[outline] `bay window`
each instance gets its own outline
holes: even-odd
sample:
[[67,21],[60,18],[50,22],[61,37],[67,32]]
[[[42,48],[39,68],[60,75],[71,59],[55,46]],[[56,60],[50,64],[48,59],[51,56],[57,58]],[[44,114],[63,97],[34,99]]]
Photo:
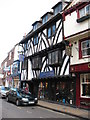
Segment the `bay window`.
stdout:
[[80,83],[81,93],[81,97],[83,97],[90,98],[90,73],[86,73],[88,74],[81,74],[80,77]]
[[53,51],[49,53],[48,54],[48,64],[51,65],[56,65],[61,64],[61,51],[59,50],[55,50],[57,51]]
[[32,59],[32,67],[33,71],[35,69],[41,69],[41,58],[38,56]]

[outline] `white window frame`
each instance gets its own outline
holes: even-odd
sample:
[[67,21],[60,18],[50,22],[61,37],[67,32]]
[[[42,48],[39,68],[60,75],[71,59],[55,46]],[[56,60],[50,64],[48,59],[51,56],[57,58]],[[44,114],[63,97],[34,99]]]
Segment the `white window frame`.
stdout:
[[[87,53],[86,54],[85,56],[84,54],[83,56],[83,51],[86,51],[87,52],[87,50],[90,49],[90,40],[85,40],[86,41],[82,41],[81,44],[82,57],[86,57],[90,56],[89,54],[88,56]],[[89,41],[89,47],[85,46],[87,47],[83,48],[83,43],[87,43]]]
[[[88,5],[83,8],[79,10],[79,14],[80,18],[81,18],[90,14],[89,10],[87,13],[86,8],[90,6],[90,4]],[[80,12],[81,12],[83,11],[84,13],[81,17]]]
[[[86,84],[90,84],[90,81],[87,82],[86,80],[87,76],[90,76],[90,73],[85,73],[87,74],[80,74],[80,97],[85,98],[90,98],[90,96],[85,96],[81,95],[83,94],[83,85]],[[89,79],[90,79],[90,78],[89,77]]]

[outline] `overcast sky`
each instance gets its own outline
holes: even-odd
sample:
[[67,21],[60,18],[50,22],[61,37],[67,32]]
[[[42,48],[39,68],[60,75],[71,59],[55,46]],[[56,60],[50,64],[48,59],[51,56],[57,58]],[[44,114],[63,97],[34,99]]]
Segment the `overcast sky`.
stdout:
[[39,18],[44,14],[49,11],[51,11],[51,9],[54,5],[60,1],[61,0],[0,0],[0,63],[6,58],[7,54],[14,46],[16,44],[20,41],[21,41],[25,33],[27,34],[31,29],[32,28],[32,24],[36,21],[41,19]]

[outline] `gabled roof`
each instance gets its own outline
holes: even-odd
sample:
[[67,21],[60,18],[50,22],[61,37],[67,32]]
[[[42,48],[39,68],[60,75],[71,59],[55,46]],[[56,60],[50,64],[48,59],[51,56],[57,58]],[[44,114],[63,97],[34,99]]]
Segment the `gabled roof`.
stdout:
[[32,26],[38,23],[42,23],[42,21],[35,21],[32,25]]

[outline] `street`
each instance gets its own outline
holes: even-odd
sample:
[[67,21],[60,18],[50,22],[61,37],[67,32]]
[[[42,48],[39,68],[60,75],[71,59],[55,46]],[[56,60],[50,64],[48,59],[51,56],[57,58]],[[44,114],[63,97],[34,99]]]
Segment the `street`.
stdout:
[[0,99],[0,118],[1,116],[0,120],[2,118],[71,118],[72,120],[72,118],[76,120],[79,120],[79,118],[74,118],[76,117],[71,116],[61,113],[50,110],[37,106],[32,106],[34,105],[30,106],[32,105],[28,106],[21,106],[17,107],[15,104],[6,102],[6,99]]

